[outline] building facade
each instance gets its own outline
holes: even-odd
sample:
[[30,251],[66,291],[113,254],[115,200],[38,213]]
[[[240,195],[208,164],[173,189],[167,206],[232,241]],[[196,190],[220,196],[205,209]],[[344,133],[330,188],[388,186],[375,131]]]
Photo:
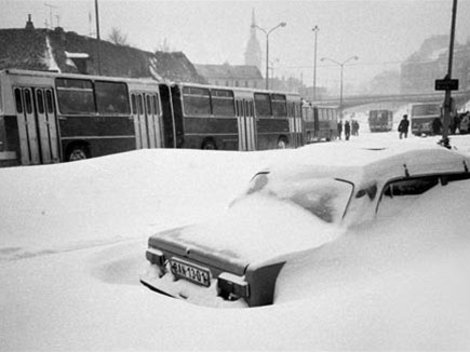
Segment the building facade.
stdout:
[[[447,73],[448,67],[448,55],[449,37],[445,35],[431,37],[424,41],[419,50],[413,54],[401,65],[400,84],[400,90],[402,94],[411,93],[425,93],[435,91],[435,80],[444,78]],[[459,80],[459,90],[465,90],[470,89],[470,40],[464,45],[456,43],[454,47],[452,78]]]
[[257,88],[262,88],[264,85],[264,80],[258,68],[252,65],[230,65],[226,63],[222,65],[212,65],[194,64],[199,75],[201,75],[208,83],[212,85],[234,87]]
[[194,66],[181,51],[172,53],[160,52],[152,53],[128,46],[117,45],[107,41],[80,35],[74,32],[67,32],[58,27],[53,30],[49,29],[36,29],[30,16],[24,29],[0,29],[0,69],[16,68],[21,69],[51,71],[134,78],[150,78],[160,81],[205,83],[208,81],[198,74]]

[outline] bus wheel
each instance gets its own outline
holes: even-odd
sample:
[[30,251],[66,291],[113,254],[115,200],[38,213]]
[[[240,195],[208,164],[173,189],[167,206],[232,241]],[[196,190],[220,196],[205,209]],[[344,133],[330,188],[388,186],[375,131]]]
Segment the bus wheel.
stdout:
[[285,137],[281,137],[280,139],[279,137],[278,145],[278,149],[286,149],[288,145],[287,139]]
[[66,155],[66,161],[74,161],[87,159],[89,156],[88,148],[84,145],[75,145],[70,148],[69,149]]
[[217,150],[215,142],[212,140],[205,140],[203,144],[201,149],[206,150]]

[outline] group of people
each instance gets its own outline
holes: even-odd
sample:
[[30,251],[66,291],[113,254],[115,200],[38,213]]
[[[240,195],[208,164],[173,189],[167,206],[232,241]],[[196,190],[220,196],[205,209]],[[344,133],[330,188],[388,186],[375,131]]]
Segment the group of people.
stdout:
[[[344,134],[345,140],[349,140],[351,134],[355,136],[359,136],[359,125],[358,121],[354,120],[348,121],[350,120],[346,120],[344,123]],[[342,140],[343,124],[341,120],[340,119],[337,124],[337,128],[338,138]]]
[[[470,132],[470,112],[466,112],[461,114],[455,114],[452,119],[449,126],[449,134],[456,134],[457,132],[460,134],[466,134]],[[408,116],[405,114],[399,124],[398,129],[400,139],[407,138],[409,126]],[[434,135],[438,135],[442,133],[442,124],[441,117],[436,117],[432,122],[432,132]]]

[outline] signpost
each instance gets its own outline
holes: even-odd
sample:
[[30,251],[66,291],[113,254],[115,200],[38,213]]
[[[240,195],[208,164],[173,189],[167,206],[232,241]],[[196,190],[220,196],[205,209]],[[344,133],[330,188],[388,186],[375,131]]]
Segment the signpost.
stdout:
[[445,148],[450,148],[449,138],[448,138],[452,104],[451,91],[458,89],[458,80],[451,79],[452,73],[452,65],[454,45],[455,27],[457,7],[457,0],[453,0],[451,30],[449,49],[448,58],[448,70],[446,75],[443,80],[436,80],[435,85],[436,90],[445,90],[444,108],[443,129],[442,134],[442,138],[440,142]]
[[449,90],[451,91],[460,89],[459,88],[459,83],[458,79],[450,79],[446,77],[447,78],[441,79],[439,79],[435,80],[435,90],[440,91],[445,91]]

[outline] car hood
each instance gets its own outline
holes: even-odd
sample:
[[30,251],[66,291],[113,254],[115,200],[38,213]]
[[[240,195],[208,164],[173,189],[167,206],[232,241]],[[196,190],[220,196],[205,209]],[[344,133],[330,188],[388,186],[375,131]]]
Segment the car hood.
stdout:
[[158,233],[150,238],[150,245],[157,248],[162,247],[166,250],[184,256],[188,253],[192,252],[200,262],[219,263],[219,267],[233,266],[231,271],[242,274],[247,265],[270,262],[274,259],[311,248],[315,248],[333,240],[343,231],[338,225],[326,223],[296,204],[286,201],[281,201],[273,197],[262,195],[250,195],[231,206],[224,215],[205,223]]

